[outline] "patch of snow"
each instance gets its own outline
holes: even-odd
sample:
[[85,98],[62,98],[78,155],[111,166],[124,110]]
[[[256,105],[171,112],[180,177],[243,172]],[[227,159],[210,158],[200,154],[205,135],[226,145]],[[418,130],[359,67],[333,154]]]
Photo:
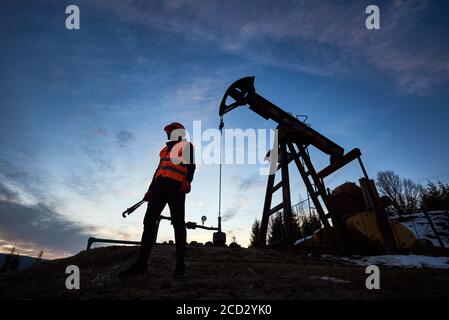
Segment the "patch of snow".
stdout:
[[[415,214],[396,216],[391,218],[401,223],[406,227],[414,234],[417,239],[424,239],[429,241],[435,246],[441,247],[441,245],[436,236],[424,213],[415,213]],[[429,211],[428,214],[436,229],[445,247],[449,249],[449,216],[447,212],[443,211]]]
[[361,266],[376,265],[382,265],[391,267],[410,268],[420,268],[443,269],[449,269],[449,257],[438,257],[418,255],[387,255],[375,256],[355,257],[347,258],[345,257],[341,258],[327,255],[326,258],[330,257],[334,259],[339,259],[349,263]]
[[294,245],[298,245],[308,240],[312,239],[312,236],[308,236],[308,237],[298,239],[294,244]]
[[320,280],[329,281],[335,283],[349,283],[352,281],[349,281],[333,277],[321,276],[311,276],[310,279],[315,280]]

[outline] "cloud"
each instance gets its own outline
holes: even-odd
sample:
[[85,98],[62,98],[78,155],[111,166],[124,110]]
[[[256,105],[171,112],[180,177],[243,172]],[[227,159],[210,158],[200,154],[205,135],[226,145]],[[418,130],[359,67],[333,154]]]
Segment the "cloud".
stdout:
[[130,144],[134,139],[134,135],[130,132],[126,130],[121,130],[121,131],[117,133],[116,137],[118,145],[123,148]]
[[222,222],[226,222],[230,220],[235,217],[238,211],[238,209],[236,208],[229,208],[223,213],[222,218]]
[[365,154],[370,154],[378,152],[380,152],[385,149],[386,146],[393,141],[394,141],[394,137],[393,136],[390,132],[386,131],[381,131],[376,134],[376,136],[365,146],[364,151]]
[[95,231],[93,227],[77,223],[70,220],[59,213],[55,209],[44,203],[38,203],[31,205],[19,203],[16,195],[0,181],[0,239],[2,239],[3,247],[8,243],[17,244],[18,248],[42,248],[47,254],[47,256],[71,253],[78,251],[85,246],[88,236]]
[[30,182],[31,180],[35,181],[36,179],[31,177],[25,170],[16,168],[15,166],[11,164],[12,163],[1,158],[0,159],[0,174],[7,178],[8,179],[17,182]]
[[106,129],[102,128],[97,128],[95,132],[96,135],[99,136],[106,136],[108,135],[108,131]]
[[239,190],[243,192],[248,192],[252,190],[253,189],[257,189],[264,185],[266,183],[262,180],[262,176],[261,176],[257,174],[252,174],[252,175],[241,180],[240,184],[239,185]]
[[444,9],[429,1],[397,1],[381,4],[381,30],[369,31],[365,28],[365,8],[369,3],[365,1],[350,2],[320,1],[287,1],[277,2],[265,0],[249,1],[155,1],[148,3],[137,1],[124,2],[112,0],[106,2],[100,1],[96,4],[111,11],[124,20],[180,34],[186,39],[193,42],[207,41],[226,52],[240,56],[257,63],[282,67],[322,76],[332,76],[344,74],[370,81],[382,83],[384,77],[393,80],[398,91],[405,93],[425,94],[437,87],[448,87],[449,45],[445,39],[447,31],[438,20],[431,24],[427,24],[430,13]]
[[44,177],[41,170],[38,170],[37,162],[35,158],[29,155],[24,156],[20,152],[15,154],[9,152],[10,159],[6,160],[0,157],[0,183],[3,179],[7,184],[14,189],[8,188],[3,184],[0,185],[0,197],[5,200],[11,200],[12,198],[5,198],[8,193],[14,193],[14,197],[18,197],[17,190],[21,190],[33,196],[36,201],[40,201],[44,199],[49,199],[53,197],[44,186],[43,188],[44,181],[52,180],[49,176]]
[[17,199],[18,197],[17,193],[8,189],[4,184],[0,182],[0,201],[12,201]]
[[70,167],[64,168],[64,184],[80,195],[90,198],[94,197],[100,193],[104,188],[108,188],[109,182],[107,181],[115,180],[126,175],[125,171],[120,171],[123,164],[122,149],[127,147],[135,141],[135,137],[133,133],[127,130],[121,129],[107,129],[104,127],[100,126],[93,130],[89,129],[79,142],[79,147],[82,152],[81,154],[82,160],[75,168]]
[[216,121],[217,113],[217,106],[223,94],[223,88],[228,87],[231,77],[228,73],[214,73],[214,77],[210,76],[192,77],[173,86],[170,92],[166,93],[161,100],[161,108],[168,121],[178,121],[183,118],[183,122],[193,121],[201,119],[204,124],[209,122]]
[[231,203],[224,211],[222,217],[222,221],[225,222],[230,220],[234,218],[245,206],[249,204],[248,199],[253,195],[260,197],[261,193],[261,189],[263,189],[265,185],[264,177],[257,174],[253,174],[245,178],[238,177],[234,177],[234,181],[239,181],[237,191],[237,196],[234,197]]

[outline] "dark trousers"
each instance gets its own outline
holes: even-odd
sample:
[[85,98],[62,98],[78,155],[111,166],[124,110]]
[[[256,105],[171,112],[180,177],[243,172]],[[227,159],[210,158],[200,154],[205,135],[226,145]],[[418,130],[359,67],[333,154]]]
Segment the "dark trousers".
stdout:
[[142,235],[140,252],[138,262],[143,263],[147,262],[151,252],[152,247],[156,239],[158,224],[158,219],[167,203],[169,206],[172,224],[174,228],[176,248],[176,268],[184,268],[186,240],[185,213],[185,193],[180,192],[180,183],[172,179],[166,178],[157,178],[154,184],[151,197],[148,203],[146,214],[144,220],[144,230]]

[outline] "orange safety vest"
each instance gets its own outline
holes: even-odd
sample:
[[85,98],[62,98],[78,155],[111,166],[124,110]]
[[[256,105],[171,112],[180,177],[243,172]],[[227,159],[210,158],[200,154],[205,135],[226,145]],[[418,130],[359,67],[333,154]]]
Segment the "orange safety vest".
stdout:
[[156,177],[162,176],[163,177],[167,177],[183,183],[186,179],[187,172],[186,161],[183,157],[182,153],[184,148],[189,142],[184,141],[180,141],[173,146],[170,152],[168,150],[168,146],[165,146],[160,152],[160,162],[158,168],[156,172]]

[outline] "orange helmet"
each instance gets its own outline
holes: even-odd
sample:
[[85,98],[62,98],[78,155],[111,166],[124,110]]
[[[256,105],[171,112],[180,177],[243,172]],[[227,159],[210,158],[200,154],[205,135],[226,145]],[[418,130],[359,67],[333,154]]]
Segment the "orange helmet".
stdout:
[[164,127],[164,131],[168,133],[169,135],[173,130],[180,129],[185,129],[185,128],[181,123],[177,122],[172,122]]

